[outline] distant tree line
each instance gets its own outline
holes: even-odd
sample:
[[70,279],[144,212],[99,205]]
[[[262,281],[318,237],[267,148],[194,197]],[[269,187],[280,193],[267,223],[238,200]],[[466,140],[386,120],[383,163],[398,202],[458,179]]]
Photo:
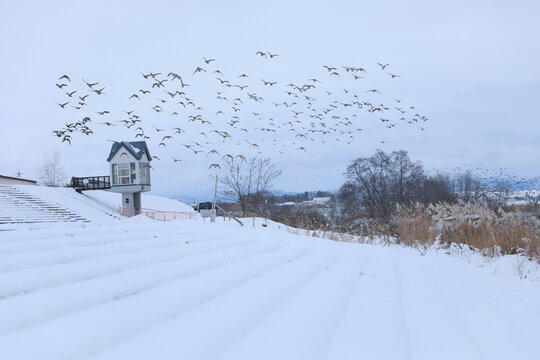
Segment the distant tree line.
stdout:
[[[420,203],[425,205],[442,203],[454,204],[460,201],[485,205],[494,209],[506,205],[511,191],[522,185],[525,180],[500,173],[495,176],[478,175],[469,170],[457,171],[450,173],[428,173],[420,162],[412,160],[406,151],[393,151],[388,153],[378,149],[373,155],[358,158],[352,161],[344,172],[344,183],[337,192],[321,191],[308,191],[291,194],[273,194],[271,190],[272,184],[281,173],[270,159],[257,157],[246,160],[228,159],[221,165],[226,171],[226,176],[220,180],[224,187],[222,193],[226,198],[241,205],[242,211],[245,215],[269,216],[281,220],[287,220],[295,217],[297,213],[302,212],[302,217],[306,216],[305,212],[315,210],[308,207],[285,207],[278,205],[289,202],[300,204],[318,197],[330,197],[331,201],[325,210],[325,219],[336,226],[346,225],[351,221],[359,218],[380,224],[389,224],[400,208],[408,208]],[[524,200],[536,207],[540,205],[540,196],[536,194],[526,194]],[[321,223],[320,214],[317,214],[317,223]]]
[[493,178],[484,178],[476,175],[471,171],[467,170],[449,174],[440,173],[430,174],[425,171],[421,163],[412,161],[406,151],[394,151],[390,153],[378,150],[371,156],[358,158],[349,165],[344,173],[346,181],[339,190],[337,195],[342,208],[345,215],[352,216],[356,214],[362,214],[371,219],[387,224],[395,214],[399,206],[404,207],[409,207],[417,203],[426,205],[441,203],[453,204],[459,201],[480,203],[492,208],[496,208],[507,204],[510,192],[520,180],[510,175]]

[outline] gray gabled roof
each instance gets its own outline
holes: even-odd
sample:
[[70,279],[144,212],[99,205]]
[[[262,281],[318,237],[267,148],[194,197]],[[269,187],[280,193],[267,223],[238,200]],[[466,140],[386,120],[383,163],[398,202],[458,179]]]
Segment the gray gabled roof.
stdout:
[[149,161],[153,160],[152,159],[145,141],[133,141],[131,142],[124,141],[120,142],[116,142],[112,145],[110,153],[107,160],[109,163],[111,160],[121,148],[125,148],[135,159],[140,160],[145,153]]

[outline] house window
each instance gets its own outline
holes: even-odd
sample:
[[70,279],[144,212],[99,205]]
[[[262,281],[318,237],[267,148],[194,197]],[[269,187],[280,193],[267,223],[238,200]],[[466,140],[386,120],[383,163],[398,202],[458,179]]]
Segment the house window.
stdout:
[[117,168],[117,164],[112,164],[111,170],[112,176],[112,185],[117,185],[118,183]]
[[130,184],[130,163],[119,163],[118,166],[118,180],[120,185]]
[[145,162],[141,162],[140,164],[141,178],[141,184],[150,184],[150,178],[149,167],[149,163]]
[[135,168],[136,170],[136,165],[133,161],[132,163],[130,163],[131,181],[132,184],[136,183],[136,173]]

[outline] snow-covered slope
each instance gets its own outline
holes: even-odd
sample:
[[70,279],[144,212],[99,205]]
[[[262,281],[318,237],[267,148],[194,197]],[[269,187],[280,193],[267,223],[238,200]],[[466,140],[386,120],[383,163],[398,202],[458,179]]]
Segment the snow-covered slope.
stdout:
[[[157,196],[144,193],[142,196],[142,206],[147,209],[163,211],[188,212],[194,212],[194,209],[190,206],[183,203],[177,200],[166,198],[161,196]],[[107,191],[86,191],[84,195],[99,203],[117,211],[120,204],[120,196],[118,193],[114,193]]]
[[[121,200],[120,194],[102,190],[86,191],[81,194],[69,188],[55,188],[40,186],[16,185],[0,185],[0,230],[25,227],[64,226],[79,226],[84,223],[90,222],[101,224],[116,222],[122,218],[118,213]],[[142,201],[144,207],[161,211],[194,212],[191,207],[179,201],[158,196],[143,194]]]
[[220,219],[215,223],[185,220],[166,223],[137,217],[111,224],[78,228],[24,230],[0,233],[0,359],[242,359],[537,359],[540,352],[540,282],[534,269],[526,280],[516,276],[516,257],[507,257],[489,262],[477,256],[458,257],[432,251],[421,257],[417,251],[405,248],[341,243],[291,234],[277,224],[238,227],[235,223]]

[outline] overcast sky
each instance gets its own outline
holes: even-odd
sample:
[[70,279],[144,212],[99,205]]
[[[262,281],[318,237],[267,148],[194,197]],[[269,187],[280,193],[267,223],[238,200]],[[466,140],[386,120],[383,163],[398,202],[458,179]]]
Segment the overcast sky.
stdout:
[[[36,178],[45,155],[59,150],[68,176],[102,175],[108,172],[106,160],[112,140],[135,140],[133,131],[121,127],[108,127],[98,122],[123,120],[122,110],[140,109],[149,135],[153,125],[169,128],[175,123],[188,133],[158,148],[160,132],[149,142],[150,152],[162,159],[153,162],[153,192],[161,194],[202,194],[211,189],[209,164],[218,161],[206,153],[214,146],[222,153],[238,154],[233,141],[208,144],[198,156],[183,146],[203,128],[181,117],[174,121],[150,110],[158,98],[167,99],[165,92],[137,104],[127,98],[143,87],[150,88],[140,72],[176,72],[193,85],[190,93],[209,114],[204,117],[216,124],[215,112],[225,107],[215,97],[219,85],[209,73],[191,75],[196,67],[205,65],[203,57],[216,59],[206,70],[220,69],[231,82],[244,72],[251,75],[251,89],[268,100],[244,105],[239,126],[249,121],[247,114],[257,112],[279,124],[289,119],[272,104],[270,90],[258,78],[278,81],[273,94],[283,91],[287,82],[303,84],[313,76],[323,81],[313,93],[320,108],[326,91],[345,96],[344,89],[364,96],[373,87],[381,89],[381,98],[369,98],[393,106],[396,97],[430,119],[420,126],[401,122],[389,129],[375,117],[360,111],[354,127],[362,127],[346,145],[346,134],[334,134],[323,142],[321,137],[305,143],[283,131],[273,134],[252,130],[247,139],[260,144],[262,155],[270,157],[283,172],[273,187],[286,191],[335,190],[343,183],[343,170],[355,158],[372,154],[377,147],[386,151],[403,149],[430,169],[447,169],[458,167],[497,169],[503,167],[522,176],[538,176],[540,155],[540,40],[540,2],[536,1],[272,1],[264,2],[252,1],[96,1],[78,2],[4,1],[0,3],[1,70],[0,75],[0,117],[2,139],[0,143],[0,174],[12,176],[20,170],[25,178]],[[105,96],[92,95],[91,107],[94,136],[74,135],[71,147],[50,134],[83,114],[74,109],[62,109],[56,104],[71,100],[55,84],[63,73],[73,78],[69,88],[83,94],[89,91],[82,79],[105,86]],[[330,78],[323,65],[365,67],[366,77],[357,81],[340,68],[340,78]],[[254,54],[258,49],[280,54],[270,61]],[[376,62],[389,63],[388,72],[401,75],[393,80]],[[110,109],[113,113],[107,121],[93,111]],[[306,152],[295,150],[305,144]],[[183,159],[176,164],[171,157]]]

